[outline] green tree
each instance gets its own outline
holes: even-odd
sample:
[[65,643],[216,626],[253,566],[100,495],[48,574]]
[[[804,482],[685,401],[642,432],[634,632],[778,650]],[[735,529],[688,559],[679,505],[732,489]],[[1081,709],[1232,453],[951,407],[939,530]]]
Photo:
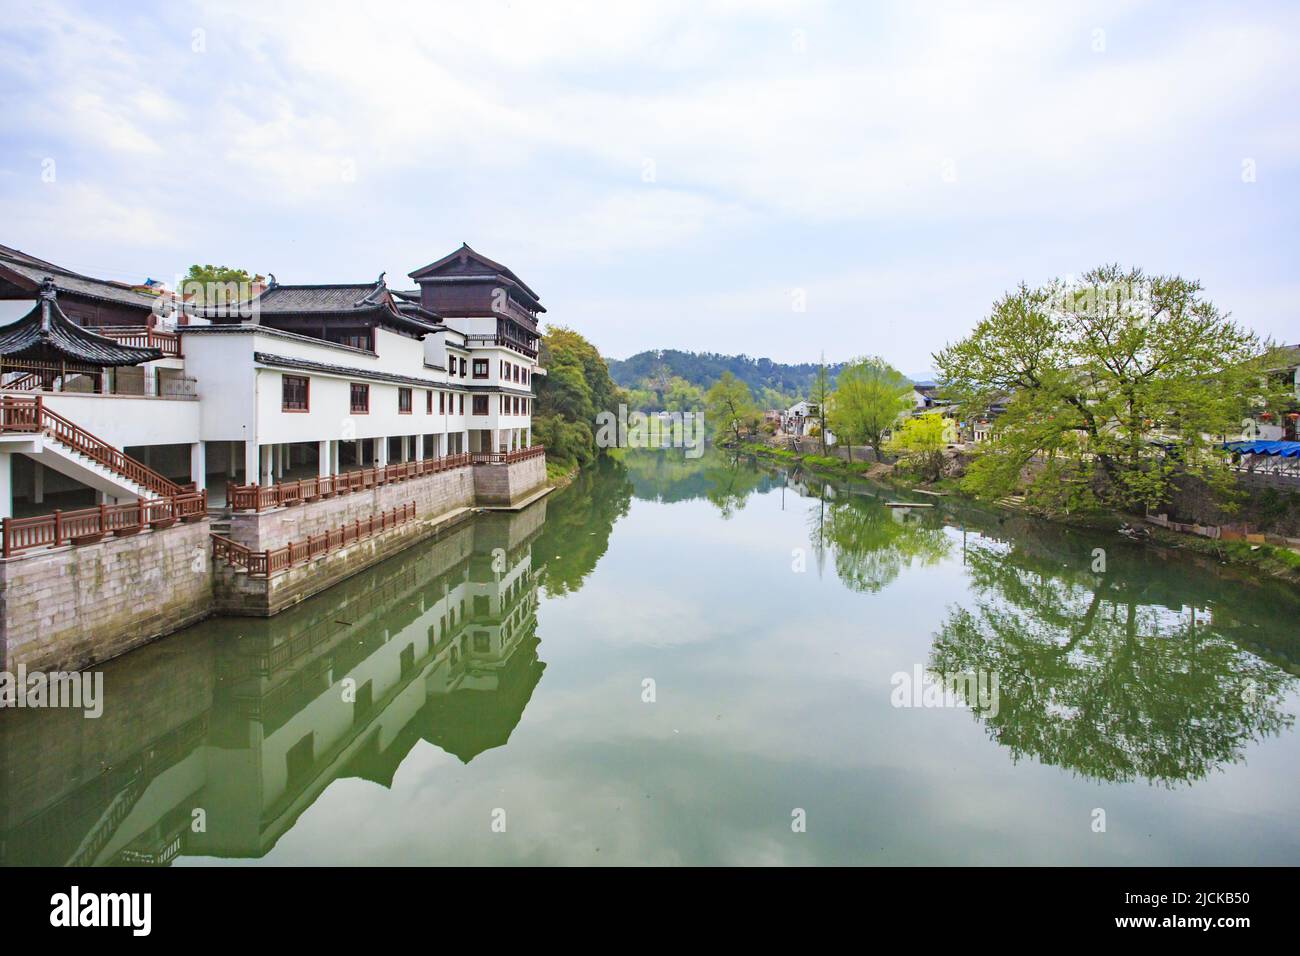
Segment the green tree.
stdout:
[[224,266],[192,264],[182,282],[179,292],[183,297],[195,304],[219,305],[244,301],[250,297],[252,284],[262,279],[261,275],[253,276],[246,270]]
[[724,372],[722,376],[705,394],[705,411],[706,421],[716,436],[725,436],[738,443],[743,436],[756,430],[761,417],[754,403],[749,387],[729,372]]
[[830,402],[829,423],[838,441],[846,443],[851,461],[853,443],[867,444],[879,451],[883,433],[892,427],[901,415],[911,407],[911,382],[881,358],[863,358],[849,363],[840,373]]
[[1023,285],[1003,296],[969,336],[934,355],[944,391],[971,409],[985,408],[992,399],[1010,397],[995,434],[964,478],[964,486],[975,494],[996,499],[1027,484],[1026,498],[1045,510],[1066,510],[1103,505],[1132,510],[1166,501],[1178,474],[1196,474],[1224,496],[1234,484],[1218,440],[1237,431],[1250,401],[1267,402],[1270,388],[1263,373],[1270,348],[1203,297],[1201,283],[1176,276],[1151,276],[1111,264],[1088,272],[1078,283],[1057,281],[1036,290]]
[[823,447],[827,447],[827,406],[831,399],[832,391],[831,381],[825,361],[823,352],[811,387],[809,401],[816,405],[817,410],[816,414],[819,422],[819,430],[818,434],[823,443]]
[[547,446],[549,462],[565,468],[588,464],[602,451],[596,447],[594,429],[596,413],[603,411],[616,412],[622,395],[610,378],[605,362],[593,345],[577,332],[563,327],[550,327],[542,339],[539,361],[548,374],[534,378],[537,399],[533,419],[534,440]]
[[947,443],[947,424],[939,413],[929,413],[907,419],[899,429],[894,432],[888,445],[889,450],[902,456],[917,465],[921,473],[927,480],[936,481],[942,476],[943,460],[943,451]]

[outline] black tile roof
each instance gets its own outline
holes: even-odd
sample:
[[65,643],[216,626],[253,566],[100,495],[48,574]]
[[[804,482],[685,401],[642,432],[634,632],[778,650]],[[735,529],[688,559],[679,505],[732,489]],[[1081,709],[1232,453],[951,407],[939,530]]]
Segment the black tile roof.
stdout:
[[132,365],[162,358],[161,350],[126,346],[110,338],[93,333],[72,322],[61,310],[57,301],[57,284],[51,277],[43,281],[38,302],[32,310],[16,322],[0,328],[0,355],[5,359],[50,362],[70,362],[99,367],[110,367]]
[[159,304],[159,297],[130,289],[118,284],[82,275],[7,246],[0,245],[0,278],[7,278],[34,293],[40,288],[46,278],[52,279],[56,290],[61,293],[84,297],[151,311]]

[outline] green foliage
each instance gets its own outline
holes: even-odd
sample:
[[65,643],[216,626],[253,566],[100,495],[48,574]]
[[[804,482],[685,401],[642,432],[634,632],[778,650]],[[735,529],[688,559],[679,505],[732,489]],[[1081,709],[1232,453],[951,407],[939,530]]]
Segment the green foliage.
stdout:
[[1111,265],[1089,271],[1078,284],[1056,281],[1036,290],[1023,284],[997,301],[970,336],[933,356],[945,392],[976,414],[997,399],[1007,403],[993,436],[967,474],[962,486],[978,496],[998,498],[1025,486],[1027,501],[1049,511],[1104,506],[1135,510],[1167,500],[1177,474],[1196,474],[1223,495],[1233,483],[1218,442],[1239,432],[1243,415],[1272,401],[1275,388],[1264,374],[1271,350],[1252,333],[1237,325],[1202,295],[1201,283],[1176,276],[1152,276]]
[[261,279],[260,275],[255,277],[245,270],[224,266],[192,264],[181,283],[180,294],[196,304],[214,305],[244,301],[251,296],[251,283]]
[[925,479],[935,481],[942,477],[943,451],[947,444],[947,424],[941,414],[931,413],[908,418],[893,434],[888,444],[888,450],[905,458],[908,464],[915,466]]
[[746,435],[754,434],[762,417],[753,401],[749,387],[729,372],[724,372],[722,376],[708,391],[705,397],[705,409],[706,423],[718,441],[740,442]]
[[[704,392],[728,372],[748,385],[762,408],[783,408],[810,394],[820,366],[816,363],[782,364],[766,358],[754,358],[744,355],[730,356],[713,353],[697,353],[674,350],[658,350],[638,353],[625,360],[609,360],[609,370],[615,382],[625,388],[648,389],[663,398],[662,384],[673,378],[679,378]],[[842,365],[830,365],[827,372],[832,385]]]
[[840,372],[834,393],[830,401],[829,422],[836,439],[850,448],[855,444],[866,444],[879,449],[883,433],[892,427],[899,417],[911,407],[912,384],[906,377],[880,358],[865,358],[852,361]]
[[615,412],[622,396],[610,378],[606,364],[594,346],[577,332],[563,327],[550,327],[542,339],[539,361],[548,374],[533,378],[537,399],[533,421],[534,441],[546,445],[549,459],[563,465],[586,465],[595,459],[600,451],[595,445],[594,428],[596,413],[603,411]]

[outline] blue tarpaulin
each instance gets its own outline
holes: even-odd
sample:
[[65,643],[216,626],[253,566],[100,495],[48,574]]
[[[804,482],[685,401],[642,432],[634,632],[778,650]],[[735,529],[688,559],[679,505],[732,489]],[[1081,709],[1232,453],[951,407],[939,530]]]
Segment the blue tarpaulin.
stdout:
[[1225,443],[1224,447],[1228,450],[1244,454],[1256,454],[1294,458],[1300,458],[1300,441],[1260,440],[1262,441],[1241,441]]

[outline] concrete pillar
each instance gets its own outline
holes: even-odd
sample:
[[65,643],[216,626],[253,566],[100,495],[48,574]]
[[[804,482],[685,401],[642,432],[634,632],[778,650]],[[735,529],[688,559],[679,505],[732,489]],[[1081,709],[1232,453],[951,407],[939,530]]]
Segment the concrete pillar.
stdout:
[[273,464],[274,452],[275,446],[271,445],[259,446],[261,479],[260,483],[264,486],[273,485],[275,480]]
[[388,465],[389,443],[387,436],[374,439],[375,443],[375,452],[376,466],[385,467]]
[[531,420],[526,429],[526,442],[525,447],[531,447],[533,442],[532,441],[532,433]]
[[340,473],[340,440],[331,440],[329,443],[329,468],[330,474],[335,475]]
[[318,477],[325,478],[331,474],[331,455],[333,442],[329,440],[322,440],[318,442]]
[[44,504],[44,468],[41,463],[33,460],[33,503],[38,504]]
[[12,458],[12,453],[0,452],[0,518],[13,517],[12,486],[11,468]]
[[274,476],[278,480],[283,478],[285,469],[285,460],[287,449],[285,445],[277,443],[271,447],[273,455],[274,465]]
[[239,443],[230,441],[229,445],[227,469],[226,474],[227,478],[233,480],[236,476],[236,463]]
[[201,491],[206,488],[206,451],[204,442],[200,441],[190,444],[191,460],[190,467],[191,479],[195,484],[196,490]]
[[244,443],[244,483],[248,485],[259,483],[260,473],[259,445],[254,441],[248,439]]

